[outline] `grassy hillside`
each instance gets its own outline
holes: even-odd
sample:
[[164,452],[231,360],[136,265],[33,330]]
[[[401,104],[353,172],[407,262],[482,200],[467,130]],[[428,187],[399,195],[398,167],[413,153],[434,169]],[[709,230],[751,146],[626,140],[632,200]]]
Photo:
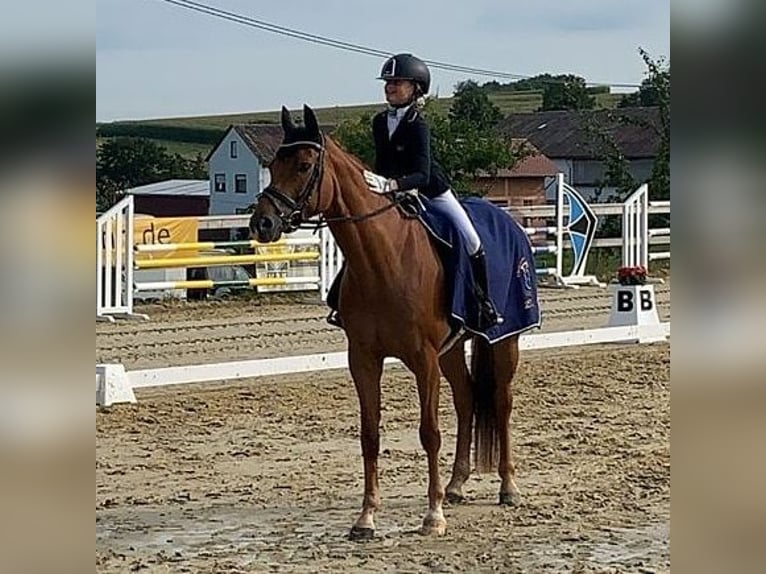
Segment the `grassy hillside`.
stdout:
[[[148,127],[163,128],[180,128],[191,131],[198,130],[208,135],[202,139],[219,138],[229,125],[241,123],[279,123],[279,110],[237,114],[132,121],[107,124],[111,126],[118,125],[129,133],[129,126],[134,126],[143,132]],[[505,114],[536,111],[542,104],[542,95],[541,91],[505,92],[489,92],[488,97]],[[349,119],[354,119],[365,113],[372,114],[384,108],[384,102],[369,104],[315,108],[319,122],[325,124],[337,124]],[[160,138],[150,138],[172,151],[188,157],[193,157],[198,153],[207,154],[213,146],[209,143],[200,142],[198,137],[195,141],[189,141],[182,133]],[[615,108],[622,96],[618,94],[595,94],[598,107]],[[441,98],[436,101],[436,106],[445,112],[450,109],[452,98]]]

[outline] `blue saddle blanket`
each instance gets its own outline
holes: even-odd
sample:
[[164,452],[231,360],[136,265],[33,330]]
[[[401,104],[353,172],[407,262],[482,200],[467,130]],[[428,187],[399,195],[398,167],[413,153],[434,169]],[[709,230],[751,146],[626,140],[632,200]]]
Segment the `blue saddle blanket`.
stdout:
[[474,279],[465,242],[450,220],[429,207],[429,199],[420,197],[426,208],[419,217],[429,232],[442,246],[441,252],[446,275],[454,327],[465,329],[485,337],[491,343],[541,325],[541,313],[538,297],[534,255],[527,233],[510,215],[486,200],[474,197],[460,199],[481,239],[486,255],[489,295],[504,321],[484,332],[477,328],[478,304],[475,296]]

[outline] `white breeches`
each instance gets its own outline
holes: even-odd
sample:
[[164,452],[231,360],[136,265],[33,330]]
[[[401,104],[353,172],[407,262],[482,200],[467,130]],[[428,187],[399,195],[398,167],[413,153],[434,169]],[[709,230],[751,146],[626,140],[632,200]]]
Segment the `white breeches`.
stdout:
[[457,228],[460,234],[466,243],[469,255],[473,255],[479,251],[481,247],[481,240],[465,210],[460,204],[452,190],[447,191],[431,199],[430,204],[433,209],[449,218]]

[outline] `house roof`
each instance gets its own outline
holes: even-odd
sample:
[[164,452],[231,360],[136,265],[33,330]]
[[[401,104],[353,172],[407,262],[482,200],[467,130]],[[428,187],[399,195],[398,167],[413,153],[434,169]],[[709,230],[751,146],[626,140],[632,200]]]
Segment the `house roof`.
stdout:
[[[250,123],[248,124],[239,124],[231,125],[219,142],[211,150],[206,159],[209,160],[212,155],[228,135],[231,129],[235,130],[253,153],[263,165],[270,163],[274,157],[279,146],[282,142],[283,138],[283,131],[280,124],[258,124]],[[335,126],[321,125],[320,128],[325,135],[330,134],[335,128]]]
[[502,133],[516,137],[526,138],[544,154],[550,158],[599,159],[603,158],[603,151],[588,130],[589,125],[604,129],[612,138],[622,153],[628,158],[655,158],[659,145],[660,118],[658,107],[651,108],[629,108],[610,110],[584,111],[553,111],[512,114],[499,125],[499,129]]
[[126,190],[125,194],[138,195],[161,195],[184,196],[210,196],[210,184],[209,180],[199,180],[173,179],[135,187]]
[[256,156],[262,164],[267,164],[272,160],[283,138],[283,131],[280,125],[270,124],[239,124],[232,127]]
[[522,158],[515,163],[512,169],[500,169],[495,174],[482,173],[478,177],[523,178],[534,178],[554,176],[561,171],[558,166],[527,140],[523,138],[512,138],[511,143],[512,148],[516,151],[524,154]]

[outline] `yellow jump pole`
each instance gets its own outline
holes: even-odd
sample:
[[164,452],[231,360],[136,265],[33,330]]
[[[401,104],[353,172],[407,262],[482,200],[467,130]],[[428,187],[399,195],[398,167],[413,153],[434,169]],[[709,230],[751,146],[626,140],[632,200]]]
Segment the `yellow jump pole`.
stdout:
[[287,261],[306,261],[319,259],[320,252],[302,252],[304,253],[231,255],[200,257],[192,257],[169,259],[145,260],[135,260],[136,269],[176,268],[181,267],[201,267],[234,264],[248,264],[260,262]]
[[254,240],[236,241],[206,242],[173,243],[167,244],[137,244],[133,247],[137,253],[147,253],[177,251],[191,251],[236,248],[253,248],[307,245],[319,245],[319,238],[286,238],[276,242],[270,243],[261,243]]

